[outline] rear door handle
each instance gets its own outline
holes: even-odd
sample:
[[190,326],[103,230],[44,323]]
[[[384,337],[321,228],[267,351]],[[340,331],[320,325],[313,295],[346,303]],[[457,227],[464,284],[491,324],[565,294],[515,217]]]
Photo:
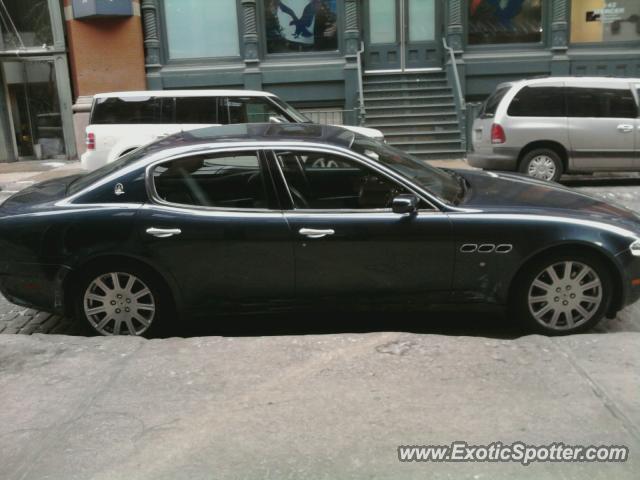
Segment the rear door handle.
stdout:
[[332,229],[320,229],[322,230],[306,228],[302,228],[299,230],[299,234],[307,237],[311,239],[318,239],[323,238],[330,235],[334,235],[335,231]]
[[628,133],[633,131],[634,129],[633,125],[625,124],[621,124],[617,126],[618,131],[625,133]]
[[146,230],[147,234],[154,236],[158,238],[167,238],[171,237],[175,235],[180,235],[182,230],[177,228],[173,229],[166,229],[151,227]]

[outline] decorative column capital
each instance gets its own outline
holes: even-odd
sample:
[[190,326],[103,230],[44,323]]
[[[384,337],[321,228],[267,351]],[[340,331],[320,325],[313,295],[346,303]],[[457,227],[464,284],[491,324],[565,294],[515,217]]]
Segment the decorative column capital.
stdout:
[[148,71],[161,68],[160,49],[160,41],[158,19],[158,9],[157,0],[142,0],[140,6],[144,32],[145,60],[145,65]]
[[257,17],[257,4],[256,0],[241,0],[243,35],[243,43],[244,59],[246,66],[255,66],[260,62],[258,44]]

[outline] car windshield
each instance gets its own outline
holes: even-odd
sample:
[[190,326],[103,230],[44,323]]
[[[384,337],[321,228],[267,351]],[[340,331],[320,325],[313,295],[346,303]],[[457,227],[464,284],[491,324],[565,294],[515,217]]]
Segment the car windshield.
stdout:
[[115,161],[107,164],[100,168],[80,177],[70,184],[67,191],[68,195],[72,195],[82,190],[97,181],[115,172],[124,168],[133,163],[147,154],[150,146],[146,146],[133,151],[121,157]]
[[455,173],[428,165],[422,161],[398,149],[382,143],[376,140],[357,135],[351,148],[358,153],[366,156],[379,162],[421,186],[447,203],[454,204],[460,199],[465,189],[465,182]]
[[285,114],[289,119],[296,123],[312,123],[312,121],[300,112],[290,105],[281,99],[277,97],[269,97],[269,100],[278,106]]

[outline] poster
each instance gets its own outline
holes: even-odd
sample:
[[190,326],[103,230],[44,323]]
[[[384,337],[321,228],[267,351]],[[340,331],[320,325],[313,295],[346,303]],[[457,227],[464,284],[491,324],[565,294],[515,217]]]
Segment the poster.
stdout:
[[274,53],[292,51],[310,51],[337,50],[337,0],[265,0],[266,26],[269,53]]

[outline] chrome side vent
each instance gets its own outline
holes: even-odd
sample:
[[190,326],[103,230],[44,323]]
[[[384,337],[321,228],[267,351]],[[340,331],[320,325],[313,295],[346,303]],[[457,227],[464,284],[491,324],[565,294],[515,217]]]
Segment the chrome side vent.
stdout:
[[478,250],[478,246],[474,244],[465,244],[460,248],[460,252],[463,253],[474,253]]
[[502,245],[498,245],[495,249],[495,252],[499,254],[505,254],[509,253],[513,250],[513,246],[509,244],[500,244]]
[[496,246],[492,244],[482,244],[477,248],[478,253],[488,254],[494,252],[496,248]]

